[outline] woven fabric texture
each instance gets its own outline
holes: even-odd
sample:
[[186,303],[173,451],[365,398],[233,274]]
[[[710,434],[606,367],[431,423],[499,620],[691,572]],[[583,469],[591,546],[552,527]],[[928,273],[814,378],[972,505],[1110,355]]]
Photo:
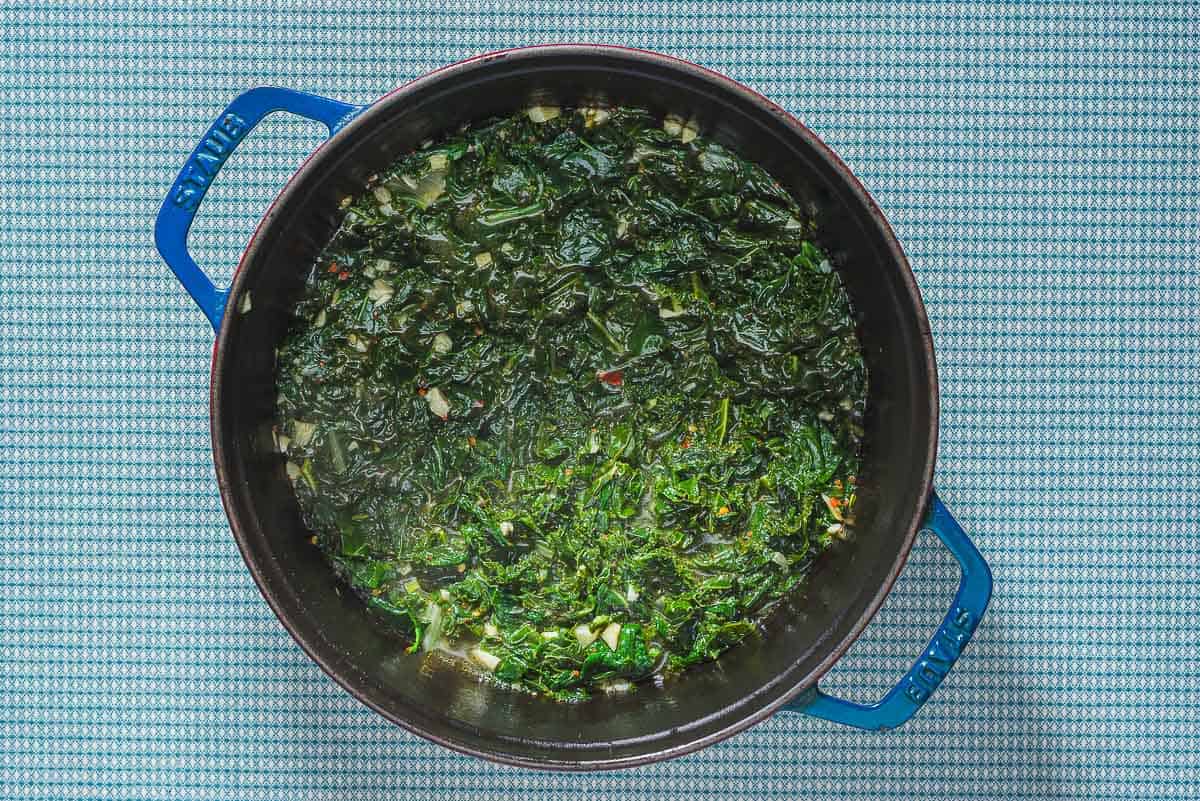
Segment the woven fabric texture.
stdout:
[[[705,799],[710,798],[1179,799],[1200,797],[1200,167],[1200,26],[1195,3],[691,2],[520,2],[332,0],[320,4],[210,1],[80,3],[10,0],[0,3],[0,733],[0,799]],[[232,541],[212,475],[206,402],[212,331],[155,254],[150,231],[157,206],[191,146],[227,101],[244,88],[269,82],[362,102],[435,67],[481,51],[545,41],[605,41],[659,50],[699,62],[756,88],[799,116],[841,154],[874,193],[908,251],[932,321],[941,375],[943,421],[937,479],[940,492],[992,565],[997,587],[992,608],[959,666],[916,720],[893,734],[866,734],[784,713],[727,742],[670,763],[603,775],[554,775],[504,768],[447,752],[388,724],[346,695],[299,651],[260,598]],[[270,198],[322,136],[316,125],[274,115],[243,144],[216,183],[191,237],[197,261],[226,278]],[[904,672],[944,613],[958,577],[955,565],[936,542],[922,540],[887,605],[826,684],[859,701],[878,695]]]

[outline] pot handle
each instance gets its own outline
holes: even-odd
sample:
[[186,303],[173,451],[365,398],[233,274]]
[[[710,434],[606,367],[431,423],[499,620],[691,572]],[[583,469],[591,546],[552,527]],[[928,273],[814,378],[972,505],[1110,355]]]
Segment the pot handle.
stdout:
[[274,111],[285,111],[326,124],[331,137],[364,108],[308,93],[271,86],[262,86],[248,90],[233,100],[217,118],[188,158],[160,208],[154,229],[155,243],[161,256],[216,329],[220,326],[228,293],[228,288],[217,288],[192,258],[187,248],[187,235],[201,202],[217,173],[237,146],[259,121]]
[[988,605],[993,585],[991,572],[978,550],[935,493],[932,498],[923,528],[934,533],[958,560],[963,574],[952,606],[926,649],[899,683],[878,703],[863,705],[826,695],[816,685],[784,709],[867,730],[885,731],[899,727],[912,718],[945,678],[970,640]]

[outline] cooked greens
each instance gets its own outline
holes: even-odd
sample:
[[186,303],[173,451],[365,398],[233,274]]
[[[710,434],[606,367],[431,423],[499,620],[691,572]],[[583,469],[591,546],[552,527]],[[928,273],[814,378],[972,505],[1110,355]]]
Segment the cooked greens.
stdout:
[[457,652],[500,682],[566,700],[672,675],[754,636],[773,605],[803,582],[812,561],[851,521],[866,375],[846,295],[803,210],[767,172],[702,136],[691,123],[632,109],[535,107],[515,116],[466,127],[399,160],[346,205],[344,222],[311,274],[292,329],[279,352],[277,438],[305,518],[338,574],[403,635],[409,649]]

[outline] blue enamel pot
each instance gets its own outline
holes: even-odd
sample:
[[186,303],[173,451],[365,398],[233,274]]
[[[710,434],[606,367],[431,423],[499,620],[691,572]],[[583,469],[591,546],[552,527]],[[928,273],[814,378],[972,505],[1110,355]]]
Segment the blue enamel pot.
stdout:
[[[161,207],[154,233],[160,253],[217,331],[211,378],[211,431],[218,484],[236,541],[266,601],[306,653],[346,690],[382,715],[418,735],[465,753],[526,767],[579,770],[632,766],[679,756],[733,735],[775,713],[798,712],[862,729],[887,730],[904,724],[926,703],[965,648],[985,612],[993,581],[984,560],[932,490],[938,426],[938,389],[930,328],[909,264],[881,211],[849,169],[814,134],[769,100],[719,74],[667,56],[609,46],[559,45],[499,51],[435,71],[364,107],[273,86],[251,89],[228,104],[194,150]],[[855,534],[820,557],[804,590],[769,619],[766,634],[667,685],[567,705],[481,682],[466,673],[404,652],[393,637],[375,625],[353,593],[339,592],[330,569],[308,537],[279,454],[270,446],[275,400],[275,354],[311,265],[340,222],[339,201],[360,191],[368,178],[420,142],[454,126],[539,103],[575,104],[598,101],[644,107],[697,120],[705,135],[755,159],[815,213],[820,242],[840,270],[858,321],[870,377]],[[217,288],[187,252],[186,235],[204,195],[229,155],[263,117],[283,111],[322,122],[331,134],[283,188],[248,244],[230,288]],[[862,706],[824,694],[817,682],[843,655],[884,602],[922,528],[935,533],[961,565],[962,581],[934,638],[896,685],[877,703]],[[253,313],[239,314],[237,300],[252,291]]]

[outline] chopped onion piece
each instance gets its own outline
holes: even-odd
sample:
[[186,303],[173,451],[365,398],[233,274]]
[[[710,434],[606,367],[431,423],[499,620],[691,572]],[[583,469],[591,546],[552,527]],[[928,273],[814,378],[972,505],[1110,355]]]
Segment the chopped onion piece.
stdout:
[[440,605],[430,602],[425,611],[425,617],[428,624],[424,636],[422,646],[425,651],[432,650],[437,644],[441,637],[444,617]]
[[432,351],[438,354],[445,354],[450,352],[453,347],[453,340],[447,333],[439,333],[434,338],[432,344]]
[[611,117],[611,112],[607,109],[599,107],[583,107],[578,110],[584,120],[585,128],[591,128],[604,123]]
[[436,153],[429,156],[428,160],[429,168],[432,170],[437,171],[446,170],[448,163],[448,159],[446,154],[442,153]]
[[375,278],[381,274],[389,272],[392,266],[391,261],[384,259],[378,259],[365,267],[363,271],[368,277]]
[[617,648],[621,629],[621,625],[617,623],[611,623],[601,632],[600,637],[614,652]]
[[469,652],[469,655],[485,668],[489,671],[494,671],[500,662],[500,658],[495,655],[476,647]]
[[647,157],[653,155],[656,151],[652,148],[641,145],[635,145],[632,153],[626,163],[638,164]]
[[556,118],[560,116],[561,112],[560,108],[556,106],[533,106],[528,109],[526,113],[531,121],[535,123],[543,123]]
[[390,283],[383,279],[375,279],[370,290],[368,292],[368,297],[376,307],[381,306],[392,300],[394,294],[394,288]]
[[448,419],[449,414],[451,407],[444,395],[436,386],[428,390],[425,395],[425,399],[429,405],[431,412],[438,417],[444,420]]
[[664,131],[671,136],[678,136],[683,143],[688,143],[695,139],[699,133],[698,129],[693,121],[686,121],[676,115],[668,115],[664,120],[662,126]]
[[414,197],[422,207],[426,208],[433,204],[445,191],[445,173],[441,171],[428,173],[420,179],[414,189]]
[[573,632],[581,647],[585,648],[593,643],[599,636],[597,633],[592,632],[589,626],[584,623],[574,628]]
[[300,420],[292,420],[292,435],[296,444],[300,447],[307,447],[316,431],[316,424]]
[[484,251],[475,255],[474,259],[476,264],[480,268],[484,268],[490,266],[493,262],[493,258],[490,252]]
[[490,621],[484,624],[483,629],[485,636],[492,637],[498,637],[500,630]]
[[376,187],[373,191],[375,198],[382,204],[389,204],[392,199],[391,193],[386,187],[381,185]]
[[288,461],[285,467],[286,473],[289,479],[294,481],[301,476],[301,467],[296,462]]

